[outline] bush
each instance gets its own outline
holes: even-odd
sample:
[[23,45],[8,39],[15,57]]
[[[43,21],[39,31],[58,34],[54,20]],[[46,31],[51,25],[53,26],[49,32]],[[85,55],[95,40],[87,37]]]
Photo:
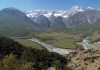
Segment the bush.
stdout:
[[32,63],[28,63],[28,62],[24,64],[23,62],[22,64],[20,60],[20,62],[16,59],[15,55],[10,54],[10,55],[5,56],[0,62],[0,70],[33,70],[32,67]]

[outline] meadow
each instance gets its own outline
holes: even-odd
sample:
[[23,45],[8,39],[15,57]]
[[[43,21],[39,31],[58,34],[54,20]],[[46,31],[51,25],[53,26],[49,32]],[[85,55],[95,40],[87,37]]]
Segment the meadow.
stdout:
[[55,47],[64,48],[76,48],[76,44],[79,39],[80,38],[76,38],[78,37],[70,34],[62,33],[58,33],[52,32],[54,33],[42,33],[37,35],[37,38],[40,39],[40,40],[55,46]]
[[33,42],[28,39],[23,39],[15,38],[14,40],[26,47],[30,47],[38,49],[46,49],[44,47],[38,44]]

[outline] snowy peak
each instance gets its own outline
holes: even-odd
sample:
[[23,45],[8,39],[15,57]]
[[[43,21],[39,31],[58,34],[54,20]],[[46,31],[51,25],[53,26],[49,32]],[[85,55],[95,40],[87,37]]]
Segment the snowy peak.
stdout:
[[27,14],[28,18],[29,17],[40,26],[43,28],[44,27],[51,27],[49,28],[55,27],[55,28],[62,25],[63,23],[64,26],[70,28],[68,27],[73,27],[79,25],[81,26],[80,24],[84,24],[82,26],[85,25],[84,23],[89,24],[94,24],[98,22],[100,22],[99,19],[100,21],[100,10],[99,12],[100,9],[98,9],[90,7],[84,8],[77,6],[73,6],[72,8],[65,10],[58,10],[60,11],[54,10],[49,10],[51,11],[45,10],[38,10],[28,11]]
[[36,17],[43,14],[47,13],[47,11],[37,10],[30,10],[32,11],[27,11],[26,14],[28,17]]
[[62,16],[62,12],[60,11],[27,11],[26,14],[28,17],[36,17],[40,15],[44,15],[46,17],[51,17],[53,14],[55,17]]
[[73,6],[72,8],[67,11],[67,15],[73,15],[79,12],[81,12],[86,11],[81,8],[82,7],[77,6]]
[[[83,12],[87,10],[96,10],[94,8],[90,7],[88,7],[84,9],[81,7],[77,6],[73,6],[73,7],[64,11],[59,10],[61,11],[50,10],[52,11],[44,10],[35,10],[27,11],[26,14],[27,16],[32,18],[37,17],[41,15],[42,15],[48,18],[52,16],[56,17],[60,17],[59,16],[63,18],[67,18],[70,17],[70,16],[75,14],[79,12]],[[99,8],[98,10],[100,10]]]
[[77,6],[73,6],[71,9],[64,11],[53,11],[55,10],[50,11],[46,10],[48,11],[42,10],[41,10],[27,11],[26,13],[28,17],[36,17],[40,15],[43,15],[48,18],[52,16],[52,15],[56,17],[60,17],[58,16],[65,18],[66,18],[70,15],[72,15],[78,12],[80,12],[84,11],[81,7]]
[[96,8],[91,7],[88,7],[88,9],[94,10]]
[[77,6],[73,6],[70,10],[75,11],[84,11],[82,8],[82,7]]

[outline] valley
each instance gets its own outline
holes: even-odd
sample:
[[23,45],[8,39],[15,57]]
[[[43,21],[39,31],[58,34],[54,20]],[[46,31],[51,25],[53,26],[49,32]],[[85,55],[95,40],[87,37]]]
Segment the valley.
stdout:
[[51,33],[42,33],[37,35],[36,38],[37,38],[47,43],[51,44],[60,48],[75,48],[75,42],[80,39],[77,39],[77,36],[74,36],[70,34],[65,33],[61,33],[53,32]]
[[[92,36],[95,32],[100,33],[99,30],[100,26],[99,22],[100,16],[99,18],[100,12],[100,10],[96,9],[91,9],[87,8],[85,9],[81,7],[77,6],[73,6],[73,7],[69,9],[66,11],[44,11],[40,10],[36,11],[37,10],[23,12],[18,9],[10,7],[8,8],[6,8],[0,11],[0,17],[3,19],[0,19],[1,26],[0,33],[1,36],[10,37],[27,37],[28,39],[15,38],[14,40],[23,45],[27,47],[32,47],[38,49],[44,49],[43,44],[42,46],[36,43],[34,43],[28,40],[29,39],[34,38],[38,39],[43,42],[47,44],[51,44],[49,45],[54,46],[57,48],[66,49],[83,49],[84,43],[85,42],[82,42],[83,46],[79,44],[84,38],[88,36]],[[95,19],[94,21],[91,19]],[[8,29],[5,29],[6,28]]]
[[[81,48],[81,47],[77,47],[78,45],[77,43],[78,43],[78,41],[82,38],[78,36],[75,36],[75,35],[74,36],[72,34],[67,34],[67,33],[57,33],[57,32],[55,33],[55,32],[52,32],[52,33],[40,33],[35,35],[35,36],[32,37],[26,37],[26,39],[25,39],[23,37],[22,38],[21,37],[18,37],[16,38],[16,37],[14,37],[12,39],[15,39],[15,41],[18,41],[20,43],[21,42],[22,45],[25,45],[27,46],[30,45],[30,47],[32,42],[28,41],[28,43],[27,42],[27,40],[32,38],[36,38],[39,39],[40,41],[42,41],[51,45],[55,46],[54,46],[59,48],[69,49],[70,48],[71,49]],[[27,43],[28,45],[26,45]],[[24,44],[25,43],[25,44]],[[28,43],[29,43],[29,44]]]
[[34,48],[42,50],[40,49],[46,49],[50,52],[55,52],[60,54],[63,55],[69,54],[69,52],[73,52],[81,49],[86,49],[87,50],[91,49],[96,50],[100,49],[100,47],[95,45],[91,43],[90,42],[87,38],[88,37],[84,38],[86,37],[81,38],[83,37],[79,35],[68,34],[64,33],[51,32],[53,33],[41,33],[34,35],[36,36],[30,37],[24,37],[26,38],[22,37],[19,37],[11,38],[23,45],[27,47],[31,47]]
[[100,9],[94,8],[87,8],[78,6],[74,6],[66,10],[33,10],[35,9],[30,10],[22,11],[19,9],[12,7],[5,8],[1,10],[0,11],[0,70],[53,70],[49,68],[54,68],[54,70],[87,70],[91,70],[93,69],[88,68],[93,66],[94,69],[93,70],[100,70]]
[[29,40],[31,40],[31,41],[39,44],[46,48],[49,52],[55,52],[59,54],[64,56],[70,53],[71,52],[75,52],[77,50],[72,49],[68,49],[58,48],[49,44],[48,44],[44,42],[42,42],[35,38]]
[[36,34],[35,38],[34,36],[32,37],[27,38],[29,37],[12,37],[12,39],[23,45],[27,47],[31,47],[34,48],[42,50],[40,49],[46,49],[50,52],[55,52],[61,55],[65,55],[64,56],[70,53],[71,52],[77,51],[78,48],[82,48],[82,47],[75,44],[79,43],[76,41],[80,40],[76,37],[78,36],[74,36],[70,34],[62,33],[56,33],[54,32],[50,33],[44,33]]

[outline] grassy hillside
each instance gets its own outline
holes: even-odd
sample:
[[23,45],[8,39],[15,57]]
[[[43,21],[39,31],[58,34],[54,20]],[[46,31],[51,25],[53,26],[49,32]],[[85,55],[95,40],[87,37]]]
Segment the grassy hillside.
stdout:
[[26,16],[27,15],[23,13],[25,12],[21,12],[20,10],[13,8],[6,8],[0,11],[0,35],[5,36],[24,36],[32,34],[36,31],[34,30],[38,28],[37,27],[36,23],[34,23],[31,19]]
[[68,30],[65,25],[64,23],[54,22],[50,30],[48,31],[55,32],[66,32]]
[[72,28],[73,32],[77,32],[82,33],[89,35],[91,35],[95,33],[96,32],[100,33],[100,22],[97,22],[93,24],[85,23],[78,25],[77,26]]

